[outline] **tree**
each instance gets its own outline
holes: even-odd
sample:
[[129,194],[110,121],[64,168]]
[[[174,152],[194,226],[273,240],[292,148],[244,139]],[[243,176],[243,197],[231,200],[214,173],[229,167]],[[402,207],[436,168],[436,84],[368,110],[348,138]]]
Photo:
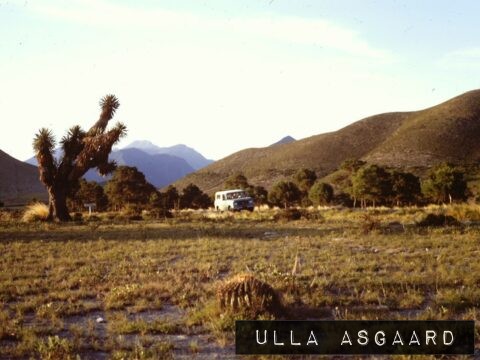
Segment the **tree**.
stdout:
[[158,191],[156,190],[150,194],[148,201],[148,204],[151,209],[155,209],[164,208],[164,195]]
[[317,181],[311,188],[309,192],[309,198],[314,205],[324,205],[329,203],[333,200],[334,192],[333,187],[329,184],[323,182]]
[[113,95],[108,95],[100,100],[101,113],[97,122],[86,132],[78,125],[71,128],[60,142],[63,155],[58,161],[54,158],[55,139],[51,131],[44,127],[34,136],[33,146],[38,164],[40,179],[47,189],[49,196],[49,211],[48,220],[57,219],[61,221],[71,220],[66,202],[68,194],[75,186],[83,175],[91,168],[97,168],[101,175],[106,175],[115,169],[115,163],[107,160],[113,145],[126,134],[126,128],[122,123],[118,123],[111,129],[106,131],[108,123],[112,118],[119,106],[119,100]]
[[179,202],[180,196],[175,186],[171,185],[169,185],[166,190],[163,194],[163,198],[165,202],[165,205],[168,210],[175,209],[179,208]]
[[80,179],[78,188],[74,191],[68,196],[68,201],[69,207],[77,209],[78,211],[82,211],[85,203],[95,203],[97,210],[102,211],[107,209],[108,203],[108,199],[106,195],[102,186],[97,183],[93,181],[89,182],[82,178]]
[[315,171],[306,168],[302,168],[297,171],[294,176],[294,181],[301,193],[301,202],[302,206],[308,206],[312,204],[308,196],[310,189],[316,181],[317,177]]
[[255,201],[256,204],[259,205],[267,204],[268,202],[268,191],[262,186],[254,186],[252,190],[252,191],[251,195]]
[[148,202],[152,193],[156,192],[155,186],[147,182],[143,173],[138,171],[136,167],[120,166],[115,171],[112,178],[107,183],[105,187],[105,191],[108,197],[110,204],[118,208],[124,207],[127,205],[146,205]]
[[426,196],[439,203],[444,203],[448,202],[451,203],[455,200],[465,201],[467,197],[467,184],[463,172],[459,169],[447,163],[443,163],[431,169],[426,180],[422,184],[422,193]]
[[361,208],[366,207],[367,201],[371,201],[374,208],[377,202],[385,202],[392,193],[392,187],[390,174],[382,167],[375,165],[365,165],[353,174],[351,178],[352,183],[351,194],[354,200],[354,207],[357,199],[361,199]]
[[269,202],[277,206],[284,206],[286,209],[292,205],[299,202],[301,196],[301,192],[295,183],[288,181],[279,181],[273,186],[268,195]]
[[177,190],[173,185],[169,185],[166,191],[162,193],[157,191],[153,192],[150,196],[149,201],[149,206],[153,213],[158,217],[171,217],[172,215],[170,211],[171,210],[179,207],[179,199],[180,197]]
[[169,210],[171,210],[167,207],[167,203],[165,193],[162,193],[158,191],[153,191],[150,195],[148,203],[150,209],[152,214],[153,214],[158,218],[162,217],[167,218],[173,217],[172,216],[172,215]]
[[212,206],[212,201],[208,195],[203,192],[195,185],[191,183],[191,184],[184,188],[182,194],[180,198],[180,204],[181,208],[201,209],[205,209]]
[[248,190],[251,186],[248,182],[247,178],[242,174],[242,173],[238,172],[233,174],[228,178],[227,179],[224,184],[225,188],[230,189],[237,189]]
[[414,203],[421,195],[421,190],[420,181],[418,177],[411,173],[400,172],[395,170],[391,175],[392,187],[392,191],[394,200],[397,206]]
[[308,169],[304,168],[299,170],[295,173],[294,178],[296,184],[300,191],[301,191],[305,194],[308,194],[308,192],[313,185],[317,179],[317,177],[315,171]]

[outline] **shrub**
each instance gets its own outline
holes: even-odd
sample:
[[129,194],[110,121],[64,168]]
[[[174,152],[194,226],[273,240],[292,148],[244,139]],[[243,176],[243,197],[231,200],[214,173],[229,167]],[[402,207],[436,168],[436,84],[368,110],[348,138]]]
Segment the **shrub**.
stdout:
[[454,217],[449,215],[439,214],[432,214],[430,213],[425,216],[422,220],[417,223],[418,226],[425,227],[433,227],[452,226],[456,226],[460,224],[458,220]]
[[142,221],[143,219],[142,215],[132,215],[128,217],[129,220],[134,221]]
[[154,186],[147,181],[144,174],[135,167],[119,166],[115,171],[111,179],[107,183],[105,187],[105,192],[108,198],[108,202],[115,208],[134,207],[142,207],[147,204],[152,193],[156,191]]
[[22,221],[27,222],[42,221],[46,221],[48,217],[49,213],[49,209],[47,205],[46,205],[42,203],[38,202],[27,206],[22,218]]
[[480,221],[480,206],[476,204],[455,204],[450,206],[447,210],[447,214],[452,216],[461,221]]
[[180,197],[180,205],[182,209],[206,209],[213,205],[212,199],[197,186],[191,183],[183,189],[182,195]]
[[86,218],[88,222],[97,222],[101,221],[101,218],[99,216],[95,215],[90,215]]
[[447,163],[443,163],[438,165],[430,170],[427,179],[421,184],[422,192],[425,196],[439,203],[451,203],[455,200],[466,201],[468,189],[464,171]]
[[149,212],[147,217],[150,218],[154,219],[167,218],[173,218],[173,215],[171,211],[167,209],[163,208],[157,208],[153,209]]
[[279,221],[281,220],[286,221],[298,220],[302,218],[303,213],[301,210],[294,208],[287,208],[289,209],[284,209],[278,211],[274,216],[274,220]]
[[334,194],[333,187],[329,184],[322,182],[317,181],[310,190],[308,195],[310,200],[312,201],[313,205],[323,205],[328,204],[332,201]]
[[362,219],[361,226],[364,234],[368,234],[373,231],[379,229],[380,225],[380,224],[377,219],[375,219],[372,215],[368,214],[363,214]]
[[3,210],[4,211],[0,211],[0,221],[3,222],[9,222],[14,220],[15,218],[14,214],[12,212]]
[[276,206],[281,206],[286,209],[295,204],[298,203],[301,198],[301,192],[298,188],[296,184],[292,182],[283,181],[279,181],[273,186],[268,195],[269,202]]
[[319,210],[314,209],[312,210],[307,210],[303,212],[302,216],[308,220],[322,221],[326,220],[325,219],[322,215]]
[[73,219],[73,220],[77,222],[81,222],[83,219],[83,214],[78,212],[76,212],[75,214],[74,212]]
[[353,207],[353,201],[349,195],[343,192],[337,194],[335,194],[332,200],[333,203],[339,205],[346,207]]
[[141,215],[142,211],[142,207],[141,206],[137,204],[130,203],[125,205],[120,213],[124,216],[128,218],[128,217]]

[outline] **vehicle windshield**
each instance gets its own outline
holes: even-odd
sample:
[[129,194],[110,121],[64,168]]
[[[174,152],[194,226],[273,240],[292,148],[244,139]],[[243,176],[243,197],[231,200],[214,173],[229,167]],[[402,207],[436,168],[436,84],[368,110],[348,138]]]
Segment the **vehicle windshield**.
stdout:
[[243,198],[248,197],[247,193],[244,191],[239,191],[237,192],[227,193],[226,196],[227,199],[229,200]]

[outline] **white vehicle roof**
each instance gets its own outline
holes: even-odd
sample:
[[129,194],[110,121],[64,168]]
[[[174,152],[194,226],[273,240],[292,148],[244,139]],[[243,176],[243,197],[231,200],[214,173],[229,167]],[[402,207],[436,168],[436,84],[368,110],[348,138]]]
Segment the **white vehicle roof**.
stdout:
[[229,190],[219,191],[214,194],[224,194],[238,192],[245,192],[245,190],[241,189],[237,189],[233,190]]

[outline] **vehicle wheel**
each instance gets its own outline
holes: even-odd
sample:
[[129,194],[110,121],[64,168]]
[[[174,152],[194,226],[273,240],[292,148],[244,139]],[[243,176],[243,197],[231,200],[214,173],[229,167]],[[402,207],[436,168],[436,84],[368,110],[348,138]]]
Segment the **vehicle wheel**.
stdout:
[[231,207],[229,205],[227,210],[230,211],[231,211]]
[[253,212],[254,210],[254,208],[248,208],[249,213],[250,212]]
[[220,211],[219,207],[217,205],[216,210],[216,211]]

